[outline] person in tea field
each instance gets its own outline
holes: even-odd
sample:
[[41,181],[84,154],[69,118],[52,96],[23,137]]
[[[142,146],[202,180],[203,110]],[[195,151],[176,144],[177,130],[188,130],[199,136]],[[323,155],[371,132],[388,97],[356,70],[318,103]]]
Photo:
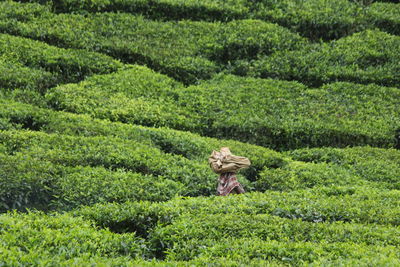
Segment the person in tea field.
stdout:
[[251,163],[248,158],[233,155],[228,147],[222,147],[219,152],[214,150],[209,158],[209,162],[210,166],[215,173],[220,174],[218,181],[217,191],[217,195],[222,196],[226,196],[232,193],[239,194],[245,192],[242,185],[237,181],[236,172],[240,169],[249,167]]

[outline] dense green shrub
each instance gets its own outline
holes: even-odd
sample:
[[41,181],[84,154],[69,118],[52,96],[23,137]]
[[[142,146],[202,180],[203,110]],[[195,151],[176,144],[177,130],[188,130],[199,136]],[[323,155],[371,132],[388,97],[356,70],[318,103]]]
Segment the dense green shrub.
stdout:
[[[174,199],[165,203],[133,203],[98,205],[81,209],[73,214],[93,220],[102,227],[107,227],[116,232],[136,232],[152,241],[152,246],[160,256],[167,255],[167,260],[189,260],[201,255],[218,257],[225,248],[236,255],[238,261],[247,254],[257,253],[258,256],[264,259],[260,251],[270,251],[273,258],[279,260],[278,255],[295,253],[302,259],[306,261],[335,259],[339,255],[357,259],[370,253],[376,255],[380,251],[389,257],[398,245],[399,210],[397,206],[400,191],[385,191],[363,187],[352,187],[353,191],[341,190],[346,194],[332,195],[332,187],[286,193],[270,192],[266,194],[254,193],[224,198],[219,197]],[[248,250],[243,254],[238,251],[241,238],[248,239],[242,244],[248,244]],[[320,249],[321,255],[310,258],[306,255]],[[378,223],[386,226],[360,223]],[[305,249],[309,253],[299,253]],[[350,248],[357,245],[357,249]],[[331,254],[332,249],[337,252]]]
[[275,22],[281,25],[295,30],[299,32],[303,35],[313,39],[317,39],[321,38],[325,40],[337,39],[344,36],[364,28],[363,13],[363,9],[359,6],[347,0],[336,0],[332,1],[322,0],[297,1],[289,0],[284,0],[282,1],[254,1],[252,8],[253,15],[258,18]]
[[[64,85],[51,89],[46,96],[49,104],[54,108],[77,113],[86,113],[98,118],[152,126],[166,126],[195,132],[205,135],[220,138],[231,138],[245,142],[249,142],[277,149],[290,149],[308,146],[325,146],[370,145],[384,147],[395,147],[395,132],[400,126],[395,118],[400,117],[396,107],[399,103],[399,89],[372,85],[367,86],[348,83],[338,83],[328,84],[318,89],[310,89],[300,83],[262,79],[244,78],[228,75],[220,75],[208,82],[186,88],[171,86],[168,78],[153,73],[145,68],[135,66],[127,70],[106,76],[96,76],[78,84]],[[142,80],[142,76],[147,77],[150,82]]]
[[269,77],[288,80],[297,80],[309,85],[315,86],[319,86],[324,83],[336,81],[348,81],[365,84],[370,83],[374,83],[386,86],[398,86],[399,82],[398,76],[400,55],[397,48],[400,44],[400,37],[375,30],[367,30],[339,40],[328,43],[310,45],[298,50],[289,52],[285,51],[280,51],[269,57],[262,58],[249,64],[239,63],[236,71],[241,74],[245,74],[253,76],[266,78]]
[[133,259],[138,256],[148,255],[143,240],[131,233],[121,235],[112,233],[108,230],[98,229],[91,222],[67,215],[48,215],[41,213],[31,213],[25,214],[10,213],[0,215],[0,232],[2,239],[0,246],[2,253],[2,264],[13,266],[16,265],[57,265],[62,262],[65,267],[68,262],[71,264],[82,262],[92,263],[96,261],[122,263]]
[[84,50],[66,49],[55,47],[36,41],[20,37],[17,37],[5,34],[0,34],[0,54],[4,57],[9,58],[29,67],[42,69],[53,73],[60,77],[59,83],[72,82],[76,82],[83,79],[87,76],[97,73],[101,74],[113,72],[122,67],[121,63],[107,56],[98,53],[88,52]]
[[18,21],[25,22],[29,21],[34,20],[39,17],[46,16],[51,16],[50,8],[46,5],[42,5],[34,3],[29,3],[21,5],[21,4],[16,2],[7,0],[8,1],[0,1],[0,8],[2,11],[0,14],[1,25],[4,26],[7,24],[7,20],[14,22]]
[[167,226],[162,225],[156,228],[152,234],[153,242],[160,242],[158,245],[164,249],[184,248],[187,241],[196,240],[212,239],[216,241],[228,237],[240,238],[251,237],[256,237],[266,241],[271,240],[285,242],[342,243],[362,243],[367,245],[384,246],[391,246],[398,247],[400,240],[398,236],[400,230],[396,227],[390,227],[373,225],[335,223],[321,223],[305,222],[299,219],[286,219],[274,216],[262,214],[257,215],[233,214],[218,214],[214,215],[206,214],[184,214]]
[[6,57],[0,54],[0,88],[8,89],[21,88],[28,90],[35,90],[42,93],[48,88],[57,85],[57,79],[54,74],[47,71],[34,68],[27,67],[16,60],[8,57]]
[[[149,174],[158,177],[165,177],[170,180],[179,182],[185,185],[185,195],[207,195],[214,194],[216,178],[209,167],[207,166],[206,161],[202,162],[191,161],[177,155],[170,155],[162,152],[157,148],[131,140],[107,137],[76,137],[60,135],[51,135],[37,132],[23,131],[13,131],[7,132],[5,131],[0,133],[0,142],[4,144],[7,149],[7,153],[14,155],[28,155],[37,159],[67,166],[89,166],[94,167],[101,166],[115,170],[120,169],[136,172],[146,175]],[[247,184],[245,179],[241,180]]]
[[35,0],[23,0],[20,2],[37,2],[50,4],[53,10],[60,13],[89,11],[87,12],[113,11],[117,12],[119,11],[133,13],[140,13],[153,19],[179,20],[181,19],[204,20],[212,21],[217,20],[223,21],[228,20],[243,18],[247,15],[248,9],[245,5],[246,1],[242,0],[217,1],[213,0],[201,1],[189,0],[162,0],[158,1],[146,0],[99,0],[95,1],[91,0],[63,0],[59,1]]
[[[259,191],[264,191],[269,189],[276,190],[295,190],[305,188],[311,188],[317,186],[325,186],[352,185],[363,184],[362,179],[350,170],[346,168],[339,167],[335,165],[322,163],[317,164],[300,162],[291,162],[281,168],[271,169],[267,168],[261,172],[260,171],[259,177],[255,183],[255,189]],[[382,170],[387,168],[381,166]]]
[[[400,5],[393,3],[374,3],[369,7],[368,12],[368,19],[377,27],[383,30],[393,34],[400,35]],[[392,2],[398,2],[397,0]]]
[[201,53],[214,60],[225,64],[235,60],[242,59],[249,60],[255,58],[259,55],[268,55],[274,52],[284,50],[292,50],[300,48],[306,44],[305,39],[278,25],[264,22],[260,20],[237,20],[220,26],[216,35],[216,39],[212,44],[211,42],[204,45],[202,49]]
[[251,160],[252,166],[243,172],[248,179],[254,180],[256,175],[265,167],[272,168],[277,168],[286,164],[288,160],[279,153],[266,148],[230,140],[222,140],[200,136],[192,133],[163,128],[153,128],[94,119],[87,116],[61,112],[55,112],[50,110],[38,108],[25,104],[6,100],[0,103],[0,116],[3,120],[4,129],[27,129],[52,133],[58,133],[77,136],[108,136],[131,140],[157,148],[166,153],[171,153],[177,155],[181,155],[191,160],[205,162],[212,150],[216,150],[223,146],[229,146],[235,154],[245,155]]
[[143,175],[122,170],[108,170],[102,167],[67,167],[60,164],[55,164],[49,161],[25,154],[19,154],[12,156],[0,154],[0,213],[12,209],[24,210],[33,208],[42,210],[57,209],[61,210],[71,209],[83,205],[91,205],[96,203],[119,202],[138,200],[163,201],[170,199],[176,195],[182,195],[186,193],[181,183],[172,181],[165,177],[156,177],[149,175]]
[[93,220],[101,227],[107,227],[116,232],[129,232],[134,231],[146,237],[156,225],[168,225],[180,218],[181,214],[204,215],[219,215],[228,214],[239,217],[245,214],[268,214],[283,218],[294,219],[315,223],[322,222],[347,222],[363,224],[371,223],[396,226],[400,225],[398,203],[400,196],[398,189],[392,191],[377,189],[373,189],[364,186],[360,187],[324,187],[311,190],[304,190],[288,192],[280,192],[268,191],[264,193],[250,193],[238,196],[233,196],[225,198],[217,197],[177,198],[163,203],[135,202],[102,204],[91,207],[84,207],[72,213]]
[[366,147],[357,147],[355,148],[338,149],[330,148],[320,148],[296,150],[288,153],[291,157],[297,160],[316,163],[327,162],[334,164],[340,167],[344,167],[349,169],[364,179],[378,183],[382,186],[395,189],[400,189],[400,171],[398,162],[400,162],[400,155],[399,150],[391,149],[381,149]]
[[313,262],[317,267],[319,262],[336,262],[340,265],[340,259],[344,258],[348,261],[356,262],[362,259],[368,259],[372,262],[397,262],[397,255],[396,248],[390,247],[375,246],[345,242],[327,243],[282,241],[268,240],[267,241],[254,237],[237,238],[233,233],[230,237],[217,240],[211,239],[197,239],[185,241],[175,246],[167,251],[166,261],[183,260],[189,261],[200,258],[212,259],[222,257],[234,259],[239,263],[246,265],[255,260],[260,260],[259,266],[271,266],[268,264],[280,262],[278,266],[295,265],[307,265]]
[[[51,15],[44,13],[33,19],[25,22],[6,18],[0,20],[0,30],[44,41],[57,46],[78,48],[105,53],[120,59],[125,62],[144,64],[187,84],[203,79],[208,79],[225,67],[209,59],[226,61],[232,58],[251,56],[255,53],[268,54],[280,48],[291,49],[298,47],[305,41],[297,35],[282,27],[265,22],[257,21],[249,21],[226,23],[215,23],[184,21],[170,22],[151,21],[138,16],[121,13],[101,13],[84,15],[74,14],[67,14]],[[238,55],[230,53],[221,57],[219,53],[227,54],[226,50],[234,48]],[[226,33],[236,33],[240,40],[233,40]],[[25,7],[24,4],[20,4],[22,11]]]
[[28,90],[35,90],[42,93],[48,88],[60,83],[73,82],[77,82],[94,73],[107,73],[115,71],[123,65],[119,62],[107,56],[82,50],[72,49],[63,49],[51,46],[37,41],[5,34],[0,34],[0,87],[11,89],[20,88]]

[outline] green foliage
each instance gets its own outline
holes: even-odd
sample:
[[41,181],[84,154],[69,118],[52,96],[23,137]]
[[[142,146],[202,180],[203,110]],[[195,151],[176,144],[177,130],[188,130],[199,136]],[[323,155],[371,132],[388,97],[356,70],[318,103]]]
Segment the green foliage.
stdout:
[[62,210],[74,208],[83,205],[91,205],[96,203],[121,202],[132,200],[140,200],[163,201],[170,199],[175,195],[181,195],[185,193],[184,187],[181,183],[172,181],[164,177],[156,177],[149,175],[143,175],[122,170],[108,170],[102,167],[68,167],[26,154],[18,154],[14,156],[0,154],[0,190],[1,194],[0,211],[4,212],[12,209],[24,210],[33,208],[43,210],[55,209]]
[[35,213],[31,212],[27,214],[10,213],[0,215],[0,231],[2,238],[0,246],[2,253],[2,263],[6,265],[57,265],[63,262],[63,266],[68,266],[67,263],[79,265],[79,262],[92,263],[96,261],[109,263],[113,262],[120,263],[131,260],[138,256],[146,255],[147,253],[143,246],[143,240],[137,237],[133,234],[128,234],[118,235],[103,229],[98,229],[89,221],[67,215],[48,215],[41,213]]
[[[254,192],[239,196],[234,196],[226,198],[215,197],[177,198],[164,203],[130,202],[119,204],[102,204],[83,208],[73,213],[92,219],[103,227],[109,227],[117,232],[132,231],[127,228],[119,228],[118,223],[124,224],[124,226],[139,229],[148,229],[155,225],[160,224],[168,225],[182,214],[235,214],[239,215],[244,214],[268,214],[284,218],[295,219],[311,222],[334,222],[338,221],[365,224],[371,223],[396,226],[400,224],[398,215],[400,211],[397,207],[400,195],[398,190],[386,190],[376,189],[364,186],[348,187],[337,187],[332,186],[288,192],[281,192],[267,191],[266,193]],[[150,224],[144,224],[142,220],[147,220]]]
[[312,86],[319,86],[324,83],[338,81],[348,81],[365,84],[370,83],[374,83],[386,86],[398,86],[399,82],[398,77],[399,67],[398,63],[400,55],[397,49],[400,44],[400,37],[375,30],[367,30],[339,40],[328,43],[310,45],[298,50],[289,52],[285,51],[278,52],[269,57],[265,57],[255,61],[248,65],[239,63],[236,71],[241,74],[246,73],[247,75],[266,78],[269,77],[290,80],[297,80]]
[[[106,137],[77,137],[58,135],[50,135],[37,132],[11,131],[9,132],[0,132],[0,142],[4,144],[9,154],[20,156],[30,156],[38,160],[48,161],[54,164],[58,164],[66,166],[89,166],[94,167],[101,166],[115,170],[120,169],[136,172],[146,175],[153,175],[162,179],[162,177],[181,183],[185,185],[185,191],[184,195],[207,195],[214,194],[216,177],[215,176],[205,162],[201,162],[191,161],[180,156],[166,154],[155,148],[138,142],[116,138]],[[180,190],[179,184],[173,188]],[[243,183],[247,184],[246,180],[242,179]],[[176,192],[172,190],[171,194],[170,195]]]
[[204,163],[212,150],[218,149],[223,146],[229,146],[235,154],[246,155],[251,160],[252,164],[251,168],[243,172],[248,179],[254,180],[257,173],[265,167],[273,168],[277,168],[285,165],[288,160],[279,153],[266,148],[230,140],[222,140],[204,137],[192,133],[163,128],[152,128],[94,119],[87,116],[61,112],[56,112],[45,109],[41,109],[33,106],[10,101],[4,101],[0,106],[0,116],[4,121],[6,129],[27,129],[49,133],[91,137],[95,136],[116,137],[123,139],[130,140],[159,149],[164,152],[183,156],[188,159],[199,161]]
[[[126,70],[106,76],[96,76],[81,83],[56,87],[49,91],[46,97],[50,105],[55,108],[77,113],[87,113],[94,117],[150,126],[166,126],[198,133],[219,138],[230,138],[278,149],[290,149],[308,146],[324,146],[371,145],[383,147],[395,147],[395,132],[400,126],[395,118],[400,117],[397,108],[399,104],[399,89],[371,85],[366,86],[348,83],[338,83],[328,84],[318,89],[310,89],[299,83],[263,79],[243,78],[230,75],[219,75],[212,80],[199,85],[183,88],[172,84],[167,77],[154,74],[146,68],[135,66]],[[140,77],[149,77],[146,81]]]
[[[230,54],[221,58],[219,53],[233,47],[240,53],[239,58],[256,53],[269,54],[278,49],[283,48],[293,49],[305,42],[302,38],[279,26],[259,21],[249,21],[226,23],[217,23],[182,21],[163,22],[148,20],[141,17],[122,13],[102,13],[82,15],[76,14],[61,14],[55,15],[44,12],[33,19],[28,21],[18,21],[6,18],[0,20],[0,30],[7,32],[45,41],[53,45],[85,49],[98,52],[102,52],[120,59],[125,62],[146,65],[186,84],[191,84],[203,79],[208,79],[225,67],[209,59],[213,59],[226,61],[238,56]],[[237,32],[239,40],[228,40],[232,38],[226,35],[231,32]],[[19,4],[22,10],[26,8],[23,4]],[[256,31],[246,31],[252,28]],[[260,44],[259,40],[263,40]]]
[[32,68],[27,67],[15,60],[4,56],[0,54],[0,87],[9,89],[18,88],[22,88],[26,90],[36,90],[42,93],[45,89],[56,85],[56,77],[51,73],[43,70]]
[[79,12],[120,11],[132,13],[140,13],[148,17],[155,19],[180,20],[182,19],[203,20],[211,21],[218,20],[222,21],[243,18],[247,15],[248,10],[244,4],[247,1],[241,0],[218,1],[208,0],[204,1],[170,0],[153,1],[145,0],[116,0],[112,1],[108,0],[64,0],[58,1],[36,0],[24,0],[23,2],[37,2],[41,3],[45,2],[51,5],[52,9],[56,12],[64,13],[69,12]]
[[[317,223],[307,222],[297,219],[284,219],[279,217],[261,214],[257,215],[233,214],[219,214],[215,215],[203,214],[195,215],[182,215],[170,225],[157,227],[151,237],[154,242],[160,242],[159,244],[173,260],[187,260],[207,249],[207,245],[204,241],[208,239],[213,240],[213,245],[222,243],[220,253],[227,247],[234,251],[239,251],[239,244],[226,246],[224,238],[234,239],[249,238],[256,243],[258,238],[267,241],[279,241],[282,248],[288,243],[299,242],[297,245],[300,251],[304,248],[307,252],[312,249],[312,244],[330,245],[343,244],[348,244],[347,248],[341,251],[342,256],[352,252],[357,254],[357,249],[349,249],[353,242],[373,247],[365,248],[371,252],[384,246],[394,246],[387,249],[389,255],[395,253],[400,241],[398,237],[399,229],[395,227],[369,225],[334,223]],[[319,253],[314,255],[302,252],[300,259],[309,262],[315,259]],[[249,254],[256,253],[255,247],[250,245]],[[287,255],[292,250],[290,245],[284,250]],[[197,243],[197,251],[191,243]]]
[[[377,27],[383,30],[393,34],[400,35],[400,8],[398,4],[392,3],[373,3],[368,10],[368,17],[371,22]],[[392,2],[398,2],[397,0]]]
[[6,88],[22,88],[42,92],[58,83],[76,82],[96,73],[102,74],[115,71],[123,65],[119,62],[107,56],[96,53],[73,49],[62,49],[39,42],[24,38],[4,34],[0,34],[0,67],[2,71],[0,73],[0,86]]
[[379,185],[394,189],[400,189],[400,171],[398,162],[400,162],[400,155],[398,150],[390,149],[381,149],[366,147],[358,147],[354,148],[341,149],[327,148],[318,148],[303,150],[297,150],[287,153],[296,160],[319,163],[324,162],[328,162],[340,167],[345,167],[351,170],[362,178],[370,181],[379,183]]
[[364,28],[363,11],[361,7],[347,0],[316,0],[302,1],[284,0],[282,1],[254,1],[253,10],[255,17],[275,22],[281,25],[292,29],[299,32],[304,36],[317,40],[321,38],[325,40],[337,39]]
[[[367,0],[198,1],[168,0],[83,0],[32,0],[0,1],[0,243],[1,265],[76,266],[334,266],[399,266],[400,230],[400,152],[400,129],[399,98],[398,80],[399,15],[398,4]],[[214,196],[217,178],[206,163],[210,152],[223,146],[229,146],[234,154],[248,157],[253,165],[237,175],[247,194],[224,197]],[[129,65],[123,63],[138,63],[147,66]],[[228,73],[257,78],[232,76]],[[31,212],[32,208],[46,212]]]
[[[355,260],[364,256],[383,253],[389,258],[398,245],[399,210],[397,206],[399,199],[399,191],[383,191],[366,187],[336,188],[338,194],[333,194],[333,187],[326,187],[307,191],[296,191],[288,193],[269,192],[265,194],[254,193],[223,198],[218,197],[206,198],[181,198],[162,203],[134,203],[98,205],[81,209],[73,214],[93,220],[102,227],[107,227],[116,232],[128,232],[135,231],[151,240],[153,249],[166,256],[166,260],[190,260],[198,256],[216,257],[227,256],[219,253],[235,253],[231,256],[239,261],[247,255],[257,255],[256,258],[282,260],[283,256],[309,262],[317,260],[337,260],[338,255]],[[246,251],[240,252],[240,243]],[[312,256],[314,250],[320,251]],[[332,249],[337,252],[331,254]]]
[[291,162],[283,167],[276,169],[266,169],[260,173],[260,178],[255,183],[255,190],[264,191],[269,189],[276,190],[294,190],[306,188],[311,188],[317,186],[331,186],[356,185],[364,182],[356,175],[347,168],[343,168],[330,164],[321,163],[317,164],[300,162]]

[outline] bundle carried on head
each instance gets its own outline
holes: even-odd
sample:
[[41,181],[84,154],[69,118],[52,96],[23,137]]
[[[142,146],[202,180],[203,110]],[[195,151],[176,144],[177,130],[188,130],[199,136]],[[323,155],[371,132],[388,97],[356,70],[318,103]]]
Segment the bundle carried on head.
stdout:
[[249,158],[233,155],[228,147],[222,147],[219,152],[214,150],[209,158],[209,162],[210,166],[214,172],[218,174],[232,172],[236,172],[240,169],[249,167],[251,165]]

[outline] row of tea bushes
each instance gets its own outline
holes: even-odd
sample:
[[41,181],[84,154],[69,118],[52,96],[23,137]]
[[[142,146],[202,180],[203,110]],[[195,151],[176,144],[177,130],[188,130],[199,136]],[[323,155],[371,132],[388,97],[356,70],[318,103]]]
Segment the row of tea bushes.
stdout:
[[156,148],[164,152],[182,156],[190,160],[194,160],[204,163],[212,150],[217,150],[224,145],[230,147],[234,154],[245,155],[252,161],[252,166],[243,172],[246,178],[252,181],[256,180],[259,172],[265,167],[272,168],[277,168],[285,165],[289,159],[277,152],[266,148],[230,140],[221,140],[212,138],[202,137],[193,133],[164,128],[153,128],[107,121],[103,120],[93,119],[86,115],[80,115],[61,112],[57,112],[7,100],[0,103],[0,129],[5,130],[13,130],[27,129],[49,133],[91,137],[95,136],[114,137],[133,141]]
[[[162,203],[133,203],[98,205],[77,210],[73,214],[95,221],[98,226],[110,228],[114,233],[133,232],[148,239],[158,256],[169,261],[183,261],[192,260],[205,255],[220,257],[223,251],[231,256],[240,259],[246,255],[253,255],[257,258],[280,260],[286,255],[290,258],[296,255],[293,260],[310,262],[317,260],[325,261],[338,259],[338,254],[351,259],[354,254],[355,260],[370,253],[376,256],[381,252],[389,258],[397,254],[399,225],[398,215],[400,211],[397,206],[400,191],[385,191],[355,186],[350,194],[340,195],[326,195],[333,189],[329,187],[309,191],[296,191],[288,193],[269,192],[264,194],[256,193],[224,198],[217,197],[201,198],[181,198]],[[246,253],[240,253],[240,247],[247,248]],[[311,253],[318,246],[317,256]],[[250,242],[257,245],[251,247]]]
[[101,13],[84,15],[74,14],[53,14],[46,11],[32,19],[30,15],[28,20],[18,18],[18,13],[26,9],[26,5],[10,2],[2,2],[1,5],[21,6],[21,10],[14,10],[14,17],[11,15],[0,20],[0,27],[1,31],[45,41],[53,45],[77,48],[100,52],[116,57],[125,62],[132,62],[147,65],[187,84],[195,82],[200,79],[207,79],[222,69],[227,61],[239,58],[255,57],[259,54],[265,55],[281,49],[297,49],[306,43],[305,39],[283,27],[273,24],[256,20],[235,21],[228,23],[193,22],[189,21],[167,22],[151,21],[138,16],[121,13]]
[[282,1],[254,1],[253,10],[254,16],[261,19],[275,22],[282,26],[287,27],[299,32],[303,35],[316,40],[320,39],[328,40],[337,39],[357,31],[365,27],[364,7],[347,0],[335,0],[331,1],[321,0],[299,1],[289,0]]
[[400,45],[400,37],[391,35],[387,33],[375,30],[367,30],[335,41],[328,43],[310,45],[298,50],[289,52],[283,51],[275,53],[271,56],[262,58],[250,63],[244,61],[237,63],[235,72],[242,75],[247,75],[266,78],[269,77],[288,80],[297,80],[312,86],[319,86],[324,83],[338,81],[348,81],[365,84],[370,83],[374,83],[386,86],[394,86],[398,87],[399,81],[399,66],[400,54],[397,49]]
[[[33,264],[40,265],[74,266],[91,265],[124,266],[188,266],[210,264],[218,266],[235,266],[239,263],[248,266],[295,264],[313,263],[317,265],[322,263],[326,266],[334,266],[341,263],[356,263],[365,262],[384,263],[392,265],[398,262],[398,251],[396,247],[379,243],[380,233],[384,228],[375,228],[374,244],[354,243],[346,239],[356,239],[360,241],[368,234],[367,225],[357,228],[350,225],[331,224],[309,224],[296,220],[279,220],[279,224],[274,227],[287,226],[286,230],[275,235],[284,235],[291,230],[296,238],[301,239],[302,235],[312,237],[308,242],[296,242],[285,240],[262,239],[269,234],[265,230],[259,238],[241,228],[247,226],[253,229],[261,229],[254,224],[248,222],[251,216],[241,216],[236,223],[228,222],[232,215],[219,215],[223,217],[221,227],[216,227],[215,215],[202,215],[198,218],[192,218],[195,224],[206,218],[215,219],[199,224],[200,228],[214,229],[214,233],[206,232],[208,238],[195,238],[197,232],[190,227],[191,223],[186,227],[181,224],[192,217],[186,215],[172,225],[163,228],[159,227],[153,234],[150,242],[131,233],[119,234],[95,227],[92,222],[81,218],[73,217],[67,214],[47,214],[30,212],[26,214],[11,213],[0,215],[2,242],[0,246],[2,250],[2,262],[7,265]],[[314,230],[321,229],[327,232],[332,239],[321,242],[311,242],[322,235],[312,231],[299,233],[297,227],[305,225]],[[180,232],[170,239],[166,236],[170,230],[174,232],[173,228],[184,228],[184,232]],[[262,223],[275,218],[266,216],[254,216]],[[157,243],[158,239],[166,239],[164,245],[173,246],[168,249]],[[175,239],[186,233],[188,235],[177,241]],[[226,233],[223,237],[219,238],[222,233]],[[397,238],[393,235],[390,240]],[[389,227],[389,232],[394,230]]]
[[115,232],[135,232],[145,237],[157,225],[169,225],[184,215],[211,215],[215,216],[227,214],[232,216],[236,215],[238,220],[242,214],[255,216],[266,214],[282,218],[300,220],[304,222],[318,223],[341,222],[371,225],[386,225],[387,228],[400,226],[399,216],[400,212],[398,205],[400,194],[399,190],[386,190],[370,188],[365,186],[353,187],[336,187],[321,187],[312,189],[287,192],[280,192],[268,191],[264,193],[254,192],[238,196],[231,196],[226,198],[216,197],[176,198],[163,203],[135,202],[100,204],[72,211],[72,214],[94,220],[97,225],[108,228]]
[[259,19],[272,22],[288,28],[314,40],[322,39],[327,40],[337,39],[355,32],[368,28],[377,27],[394,34],[399,34],[398,27],[400,16],[400,7],[394,3],[375,3],[368,5],[359,1],[339,0],[330,1],[320,0],[298,1],[291,0],[275,1],[249,1],[241,0],[219,1],[198,1],[166,0],[154,1],[150,0],[110,1],[92,1],[64,0],[58,1],[24,0],[20,2],[36,2],[49,4],[53,11],[62,13],[75,12],[127,12],[135,14],[141,14],[148,18],[159,20],[180,20],[184,19],[214,21],[224,21],[242,19]]
[[400,6],[396,0],[394,0],[393,3],[374,3],[370,8],[368,14],[370,19],[375,26],[383,30],[393,34],[400,35]]
[[252,15],[256,18],[273,22],[298,32],[302,35],[314,40],[329,40],[338,39],[356,32],[366,29],[372,29],[376,27],[389,33],[399,35],[398,27],[400,19],[400,5],[392,3],[375,3],[368,5],[361,3],[363,1],[335,0],[331,1],[321,0],[298,1],[292,0],[284,0],[282,1],[255,1]]
[[198,240],[197,239],[184,242],[184,247],[175,247],[167,251],[168,254],[165,261],[170,262],[176,259],[186,259],[188,265],[198,261],[202,262],[206,259],[234,259],[237,264],[222,264],[216,266],[236,266],[239,264],[245,266],[285,266],[289,265],[326,266],[367,266],[370,264],[375,266],[394,265],[399,264],[397,249],[393,247],[386,247],[357,244],[350,242],[322,243],[308,242],[302,242],[266,240],[262,240],[256,237],[237,238],[233,235],[229,237],[217,240],[212,239]]
[[288,154],[296,160],[308,162],[333,164],[339,167],[344,167],[352,170],[364,179],[384,185],[388,188],[400,189],[400,167],[398,163],[400,162],[400,155],[399,150],[391,149],[381,149],[366,147],[357,147],[344,149],[324,148],[304,149],[288,152]]
[[108,266],[113,265],[117,265],[121,266],[126,262],[134,260],[137,256],[142,257],[148,254],[144,245],[144,241],[133,234],[116,234],[104,229],[97,229],[92,222],[78,218],[60,214],[48,215],[41,213],[31,213],[24,214],[14,213],[0,214],[0,232],[2,241],[0,244],[0,250],[2,251],[1,264],[8,266],[30,265],[45,266],[76,266],[91,265],[97,263],[102,263]]
[[[79,84],[71,84],[59,86],[48,91],[46,98],[50,106],[56,109],[77,113],[89,114],[93,117],[149,126],[165,126],[199,133],[203,135],[221,138],[231,138],[280,150],[304,147],[331,146],[337,147],[361,145],[370,145],[382,147],[394,147],[396,143],[396,130],[400,128],[398,117],[399,93],[397,88],[382,87],[375,85],[361,85],[349,83],[334,83],[325,85],[318,89],[311,89],[299,83],[266,79],[245,78],[231,75],[219,75],[207,82],[185,88],[171,82],[167,77],[156,74],[144,67],[134,66],[128,69],[112,74],[92,77]],[[148,77],[148,82],[140,77]]]
[[103,12],[112,11],[117,12],[140,13],[150,18],[158,20],[162,19],[175,20],[189,19],[193,20],[222,21],[245,18],[248,14],[248,10],[245,0],[228,0],[230,1],[214,0],[199,1],[193,0],[160,0],[156,1],[150,0],[102,0],[98,1],[66,0],[56,1],[44,0],[22,0],[19,2],[35,2],[50,5],[52,10],[57,13],[80,12],[86,11],[89,12]]
[[[307,245],[315,244],[322,245],[348,244],[347,249],[343,250],[341,254],[346,255],[351,245],[355,243],[370,246],[377,248],[387,248],[391,253],[399,253],[397,249],[400,245],[399,228],[376,225],[350,224],[345,224],[341,222],[327,223],[322,223],[306,222],[299,219],[287,219],[264,214],[253,215],[239,214],[183,214],[169,225],[160,225],[155,228],[150,237],[156,248],[160,248],[167,256],[168,260],[170,255],[173,260],[188,260],[201,254],[209,245],[207,239],[212,240],[214,245],[220,243],[224,244],[224,238],[257,238],[267,241],[278,241],[284,243],[298,243],[311,242]],[[233,250],[238,251],[239,247],[233,246]],[[309,261],[306,257],[305,261]]]
[[27,209],[52,210],[67,210],[84,205],[92,205],[97,203],[120,202],[139,200],[158,201],[165,201],[176,195],[185,195],[185,188],[181,183],[170,180],[166,177],[158,177],[134,173],[120,169],[115,171],[100,167],[65,166],[60,163],[53,163],[36,155],[19,154],[13,155],[0,154],[0,212],[15,209],[23,211]]
[[[295,156],[296,162],[284,155],[264,148],[238,142],[201,137],[194,134],[167,129],[157,129],[91,119],[87,116],[51,111],[20,103],[6,102],[1,105],[0,121],[1,128],[6,130],[19,129],[29,129],[64,135],[59,135],[19,131],[15,132],[2,132],[2,146],[0,151],[7,154],[17,153],[17,157],[9,162],[17,161],[24,156],[29,157],[28,164],[38,166],[37,174],[45,173],[61,175],[64,180],[63,187],[67,186],[68,182],[81,177],[82,186],[95,176],[99,179],[98,186],[91,194],[84,196],[73,188],[66,189],[61,193],[45,193],[46,198],[58,194],[59,203],[67,202],[66,207],[110,201],[112,193],[107,191],[108,183],[100,183],[101,179],[108,176],[113,177],[113,184],[126,183],[129,175],[124,173],[110,173],[103,171],[102,167],[117,169],[124,169],[148,175],[154,175],[161,184],[153,184],[147,179],[129,187],[136,188],[146,188],[148,192],[138,196],[134,189],[128,194],[124,189],[115,195],[121,202],[128,198],[141,199],[166,200],[175,194],[184,195],[206,195],[213,194],[216,176],[208,168],[206,160],[211,150],[224,146],[229,146],[235,154],[244,155],[251,159],[252,166],[242,173],[247,180],[243,180],[248,191],[287,190],[325,186],[365,184],[379,188],[399,188],[399,180],[396,163],[399,151],[373,148],[338,149],[336,150],[350,158],[353,151],[372,154],[369,158],[361,158],[357,161],[339,165],[335,162],[308,162],[308,159]],[[38,162],[42,161],[47,164],[78,166],[77,170],[62,173],[55,171],[45,171]],[[23,167],[16,173],[12,172],[14,163],[5,171],[4,176],[8,179],[20,175],[23,179],[31,177],[36,184],[35,177],[28,168]],[[32,193],[34,185],[21,189],[23,197]],[[16,200],[7,206],[13,206],[20,197],[6,186],[3,192],[12,192]],[[166,190],[153,194],[152,188],[162,188]],[[100,170],[80,168],[83,166],[100,167]],[[51,183],[39,184],[38,192]],[[374,168],[368,166],[372,161],[381,163],[373,164]],[[165,153],[173,153],[173,156]],[[23,203],[28,204],[28,200]]]
[[46,89],[59,83],[76,82],[96,73],[103,74],[113,72],[122,67],[122,63],[115,60],[108,56],[97,53],[74,49],[64,49],[48,45],[41,42],[25,38],[12,36],[7,34],[0,34],[0,54],[2,71],[0,73],[0,87],[9,88],[23,88],[36,90],[42,92]]
[[[185,185],[185,195],[207,195],[214,194],[215,186],[215,175],[207,165],[206,162],[202,163],[186,159],[181,156],[167,154],[154,147],[135,141],[117,138],[105,137],[78,137],[56,134],[47,134],[39,132],[23,131],[2,131],[0,134],[0,141],[5,148],[5,154],[29,156],[36,159],[66,166],[79,166],[102,167],[114,170],[122,169],[127,171],[140,173],[144,175],[152,175],[159,178],[165,177],[170,180],[179,182]],[[248,184],[243,177],[242,182]]]
[[0,88],[8,89],[13,88],[22,88],[26,90],[35,90],[42,93],[46,89],[56,85],[57,84],[56,79],[53,74],[44,70],[33,68],[26,67],[26,66],[15,60],[0,54]]

